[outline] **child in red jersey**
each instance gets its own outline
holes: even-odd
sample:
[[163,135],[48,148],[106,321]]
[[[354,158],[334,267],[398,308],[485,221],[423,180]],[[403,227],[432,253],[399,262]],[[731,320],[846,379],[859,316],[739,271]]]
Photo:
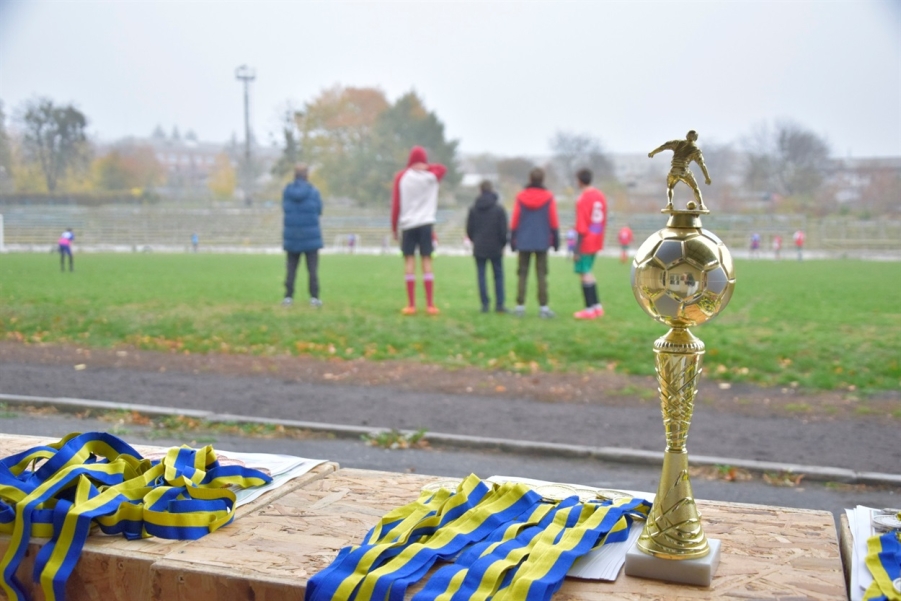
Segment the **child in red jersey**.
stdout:
[[621,247],[621,252],[620,259],[622,263],[626,263],[628,259],[628,250],[629,246],[633,240],[633,233],[631,229],[628,225],[624,225],[620,230],[617,237]]
[[591,271],[595,258],[595,254],[603,249],[605,229],[607,218],[607,204],[603,193],[590,185],[593,175],[589,169],[581,169],[576,175],[581,194],[576,204],[576,231],[578,236],[574,258],[574,272],[580,276],[586,308],[573,314],[576,319],[596,319],[604,315],[597,291],[596,280]]

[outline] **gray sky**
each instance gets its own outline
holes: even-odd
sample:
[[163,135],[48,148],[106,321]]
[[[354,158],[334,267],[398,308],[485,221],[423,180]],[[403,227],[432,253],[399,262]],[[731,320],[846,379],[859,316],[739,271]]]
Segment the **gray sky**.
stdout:
[[0,0],[0,96],[8,110],[36,94],[75,104],[89,117],[91,132],[104,139],[149,134],[156,124],[195,130],[203,140],[224,140],[243,131],[242,94],[233,69],[244,62],[256,68],[258,77],[252,88],[252,124],[262,142],[277,128],[277,115],[289,100],[299,105],[333,84],[381,87],[391,100],[414,88],[445,123],[448,136],[460,140],[462,151],[506,154],[547,154],[549,138],[558,130],[591,133],[612,152],[644,152],[695,127],[702,141],[734,142],[760,122],[789,117],[827,138],[837,156],[901,156],[901,0],[704,2],[651,1],[539,2],[109,2]]

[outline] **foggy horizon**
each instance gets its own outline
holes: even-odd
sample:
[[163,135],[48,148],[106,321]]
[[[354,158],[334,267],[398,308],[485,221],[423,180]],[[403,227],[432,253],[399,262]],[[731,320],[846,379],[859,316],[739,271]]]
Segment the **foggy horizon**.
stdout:
[[228,143],[234,134],[243,141],[243,93],[233,71],[242,63],[256,68],[257,78],[251,89],[251,124],[258,144],[271,147],[271,134],[278,136],[278,117],[289,103],[298,108],[332,85],[380,88],[391,101],[414,89],[444,124],[447,138],[459,140],[461,154],[547,156],[549,139],[559,130],[599,137],[608,153],[643,154],[665,141],[698,129],[701,144],[737,143],[760,124],[789,119],[828,140],[834,157],[901,157],[901,4],[889,1],[752,3],[648,2],[484,2],[322,2],[277,3],[31,2],[0,0],[0,97],[8,117],[26,100],[40,95],[78,107],[89,119],[89,134],[107,143],[129,136],[148,138],[155,127],[195,131],[201,141]]

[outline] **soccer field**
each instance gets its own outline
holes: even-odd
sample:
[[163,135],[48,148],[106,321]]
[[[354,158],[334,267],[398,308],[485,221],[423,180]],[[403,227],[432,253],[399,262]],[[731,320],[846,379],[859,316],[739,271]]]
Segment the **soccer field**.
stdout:
[[[194,353],[308,354],[325,357],[416,360],[450,366],[471,365],[489,369],[582,371],[614,369],[630,374],[653,374],[652,342],[667,329],[646,316],[636,304],[629,283],[629,266],[603,257],[595,266],[606,317],[592,322],[577,322],[570,315],[582,306],[581,289],[568,260],[551,257],[550,306],[559,314],[555,320],[537,318],[535,273],[531,274],[526,318],[480,313],[473,260],[466,257],[435,257],[436,299],[442,315],[403,317],[398,311],[406,302],[401,259],[397,256],[323,255],[320,260],[321,297],[326,305],[319,311],[306,306],[306,273],[301,266],[295,306],[282,308],[284,257],[271,255],[153,254],[77,254],[75,273],[60,273],[56,254],[0,254],[0,338],[108,347],[120,345]],[[854,261],[787,261],[738,261],[736,292],[731,302],[716,320],[692,330],[706,343],[705,372],[719,379],[823,389],[887,390],[901,387],[901,264]],[[506,259],[507,306],[515,305],[515,260]],[[424,295],[420,281],[416,290],[421,308]]]

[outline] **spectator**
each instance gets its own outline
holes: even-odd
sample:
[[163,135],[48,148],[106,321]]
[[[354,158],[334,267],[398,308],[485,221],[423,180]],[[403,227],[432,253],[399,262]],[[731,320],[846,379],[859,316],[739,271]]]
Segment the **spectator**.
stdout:
[[799,229],[794,233],[793,238],[794,243],[797,249],[797,257],[798,261],[803,261],[803,248],[806,238],[805,233]]
[[199,237],[197,233],[193,232],[191,237],[191,241],[193,252],[196,253],[198,252],[199,242]]
[[628,250],[630,245],[634,238],[632,230],[628,225],[624,225],[619,231],[618,238],[621,248],[621,252],[620,259],[622,263],[626,263],[628,259]]
[[61,271],[65,271],[65,259],[68,255],[69,269],[70,273],[74,271],[72,244],[75,238],[72,228],[67,228],[61,235],[58,241],[58,248],[60,255],[60,265]]
[[511,221],[511,249],[518,252],[518,277],[517,304],[514,314],[521,318],[525,313],[525,299],[530,261],[534,254],[538,284],[539,318],[553,318],[556,314],[548,306],[549,298],[547,286],[548,262],[548,250],[552,245],[555,250],[559,250],[559,226],[556,205],[553,194],[544,187],[544,170],[536,167],[529,173],[529,183],[524,190],[517,195]]
[[404,256],[405,278],[408,300],[408,305],[401,310],[404,315],[412,315],[416,314],[415,293],[415,253],[419,250],[428,315],[436,315],[441,313],[434,303],[434,277],[432,269],[432,254],[435,242],[433,228],[436,218],[439,183],[446,172],[446,167],[439,164],[428,165],[426,150],[419,146],[414,146],[410,151],[407,167],[396,174],[393,187],[391,224],[396,240],[400,231],[402,252]]
[[582,193],[576,203],[576,230],[578,237],[574,256],[574,271],[580,278],[586,308],[575,313],[574,318],[582,320],[589,320],[602,317],[604,313],[598,294],[596,280],[591,271],[595,260],[595,254],[603,249],[607,217],[607,204],[603,193],[590,185],[594,174],[588,169],[582,169],[576,174],[577,184]]
[[482,313],[488,313],[490,304],[486,281],[486,265],[490,261],[494,278],[495,300],[495,312],[506,314],[503,263],[503,254],[507,241],[507,218],[506,211],[498,202],[498,195],[493,191],[491,181],[485,180],[480,183],[480,195],[469,209],[466,230],[467,240],[471,240],[477,268],[477,275]]
[[319,191],[308,182],[308,166],[301,164],[295,167],[295,179],[285,187],[283,194],[283,210],[284,214],[283,247],[287,254],[287,272],[285,284],[285,297],[282,304],[289,307],[293,302],[296,273],[302,254],[306,260],[309,282],[310,305],[316,308],[321,308],[318,274],[318,251],[323,245],[320,223],[320,216],[322,212],[322,203]]
[[759,257],[760,242],[761,240],[760,235],[757,233],[752,233],[750,240],[750,258]]
[[783,242],[781,235],[777,234],[773,237],[772,246],[775,260],[781,260],[781,250]]

